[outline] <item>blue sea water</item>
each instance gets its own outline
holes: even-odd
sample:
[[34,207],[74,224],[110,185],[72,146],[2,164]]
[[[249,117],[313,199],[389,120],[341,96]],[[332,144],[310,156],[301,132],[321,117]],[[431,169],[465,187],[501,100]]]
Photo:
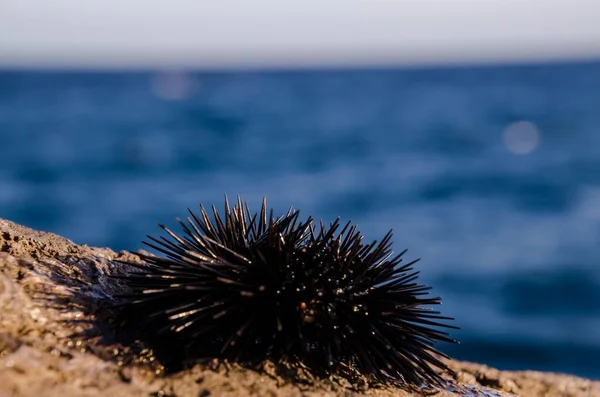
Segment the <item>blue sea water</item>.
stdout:
[[409,247],[408,258],[421,258],[422,279],[444,297],[443,313],[454,317],[462,329],[452,334],[462,342],[459,346],[440,345],[441,349],[456,358],[482,362],[504,369],[532,369],[567,372],[600,380],[600,63],[581,64],[389,70],[182,73],[0,72],[0,217],[63,235],[81,244],[136,250],[147,234],[158,234],[157,221],[175,227],[174,217],[185,216],[187,207],[197,208],[198,203],[222,205],[224,194],[241,196],[257,209],[263,195],[279,213],[293,206],[316,218],[354,220],[369,240],[378,239],[393,227],[396,251]]

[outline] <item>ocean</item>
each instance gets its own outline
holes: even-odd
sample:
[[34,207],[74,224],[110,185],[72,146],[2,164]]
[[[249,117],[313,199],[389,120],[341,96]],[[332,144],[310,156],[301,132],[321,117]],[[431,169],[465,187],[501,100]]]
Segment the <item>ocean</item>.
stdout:
[[257,211],[264,195],[277,214],[292,206],[315,218],[353,220],[368,240],[379,239],[391,228],[396,252],[408,248],[407,259],[420,258],[421,279],[443,298],[442,313],[454,317],[461,330],[452,333],[461,345],[439,344],[439,348],[456,359],[473,360],[503,369],[528,369],[564,372],[600,380],[600,63],[575,63],[447,68],[300,71],[144,72],[2,71],[0,79],[0,217],[65,236],[81,244],[137,251],[147,234],[159,235],[158,222],[176,227],[175,217],[186,217],[188,207],[197,209],[199,203],[222,207],[225,193],[233,200],[239,194]]

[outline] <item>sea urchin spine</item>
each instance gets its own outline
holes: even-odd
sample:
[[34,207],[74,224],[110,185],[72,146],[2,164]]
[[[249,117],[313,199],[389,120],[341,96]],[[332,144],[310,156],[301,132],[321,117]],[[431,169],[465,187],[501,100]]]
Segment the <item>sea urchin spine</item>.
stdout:
[[161,225],[170,238],[149,236],[148,246],[165,255],[159,256],[137,253],[144,264],[126,262],[128,271],[116,277],[129,292],[116,297],[117,322],[120,329],[133,330],[134,335],[148,344],[168,366],[201,359],[222,358],[244,363],[253,363],[270,360],[302,364],[316,375],[342,374],[349,368],[373,380],[388,384],[443,385],[443,379],[433,367],[449,370],[437,356],[445,356],[434,348],[436,341],[456,342],[438,328],[457,328],[442,322],[453,318],[442,316],[428,306],[441,303],[440,297],[427,297],[430,288],[416,283],[418,272],[413,270],[414,261],[402,265],[403,252],[393,257],[391,249],[391,230],[380,242],[364,243],[362,236],[350,222],[342,226],[337,219],[326,227],[321,221],[317,227],[311,218],[299,222],[299,211],[291,208],[284,216],[274,218],[272,209],[268,215],[264,199],[260,213],[252,215],[248,206],[239,199],[232,209],[226,199],[224,219],[213,206],[213,221],[202,205],[198,214],[191,211],[186,223],[178,219],[184,233],[180,236]]

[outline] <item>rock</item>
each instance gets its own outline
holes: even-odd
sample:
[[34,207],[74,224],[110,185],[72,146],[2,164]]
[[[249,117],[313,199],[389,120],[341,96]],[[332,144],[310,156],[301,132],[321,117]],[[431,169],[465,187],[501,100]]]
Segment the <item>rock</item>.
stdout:
[[[161,367],[143,347],[124,347],[111,340],[111,333],[102,320],[102,307],[98,306],[99,297],[109,297],[119,285],[107,282],[107,273],[120,273],[119,265],[112,261],[118,259],[136,260],[137,256],[124,252],[117,253],[109,249],[81,246],[54,234],[36,231],[0,218],[0,397],[38,396],[59,397],[84,396],[160,396],[164,397],[253,396],[292,396],[296,397],[325,396],[400,396],[423,395],[422,391],[378,387],[352,386],[347,381],[335,379],[317,380],[310,378],[292,382],[270,363],[266,363],[262,370],[251,370],[235,365],[219,365],[199,366],[168,376],[162,374]],[[483,365],[448,360],[450,367],[456,371],[455,386],[434,394],[440,396],[464,395],[479,396],[600,396],[600,383],[572,376],[529,371],[521,372],[500,371]]]

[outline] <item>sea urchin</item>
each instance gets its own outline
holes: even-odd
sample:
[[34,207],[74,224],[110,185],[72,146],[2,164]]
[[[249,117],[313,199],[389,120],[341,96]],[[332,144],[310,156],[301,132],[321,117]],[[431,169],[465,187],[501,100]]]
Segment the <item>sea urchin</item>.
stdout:
[[144,264],[126,262],[130,271],[116,277],[129,292],[116,297],[118,329],[134,330],[135,337],[145,341],[168,366],[191,360],[218,358],[244,363],[253,363],[270,360],[301,364],[317,375],[342,374],[350,368],[372,380],[389,384],[442,385],[444,381],[433,367],[449,370],[437,356],[442,354],[433,347],[437,341],[456,342],[438,328],[456,328],[442,322],[453,318],[442,316],[427,306],[441,303],[439,297],[426,297],[430,288],[416,283],[418,272],[413,270],[414,261],[402,265],[403,252],[392,257],[390,230],[380,242],[364,243],[362,236],[350,222],[341,226],[339,219],[326,226],[320,221],[317,227],[311,218],[300,222],[299,211],[292,208],[283,216],[275,218],[272,209],[268,215],[265,199],[259,213],[253,215],[240,198],[232,209],[226,199],[224,219],[213,206],[213,221],[201,204],[199,215],[191,211],[186,223],[178,219],[184,232],[181,236],[160,225],[170,237],[151,238],[146,244],[166,257],[137,253]]

